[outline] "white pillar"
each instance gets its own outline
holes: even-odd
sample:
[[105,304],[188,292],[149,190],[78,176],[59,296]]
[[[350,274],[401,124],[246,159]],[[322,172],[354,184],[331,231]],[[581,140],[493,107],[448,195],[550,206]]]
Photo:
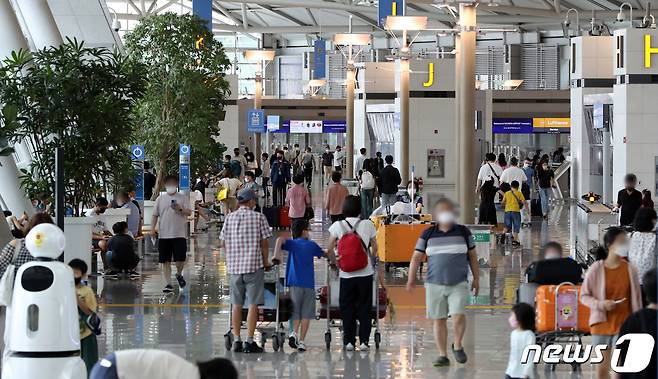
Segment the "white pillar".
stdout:
[[355,77],[356,71],[352,63],[347,63],[349,65],[346,76],[346,153],[346,171],[344,177],[347,178],[353,178],[354,168],[354,156],[355,152],[354,145],[354,110],[355,88]]
[[475,125],[475,59],[476,37],[476,10],[474,5],[460,4],[459,21],[460,32],[457,42],[456,72],[457,88],[456,95],[458,123],[457,140],[458,151],[457,168],[458,176],[456,190],[459,204],[461,208],[461,222],[469,224],[474,222],[474,209],[476,205],[475,186],[476,169],[474,155]]
[[62,37],[56,24],[50,8],[46,0],[14,0],[17,7],[16,12],[22,19],[27,30],[23,30],[33,44],[35,49],[41,49],[45,47],[58,46],[62,43]]
[[0,1],[0,35],[2,36],[0,39],[0,58],[4,59],[6,57],[10,55],[12,51],[22,49],[28,49],[27,41],[21,31],[21,29],[11,4],[7,1]]

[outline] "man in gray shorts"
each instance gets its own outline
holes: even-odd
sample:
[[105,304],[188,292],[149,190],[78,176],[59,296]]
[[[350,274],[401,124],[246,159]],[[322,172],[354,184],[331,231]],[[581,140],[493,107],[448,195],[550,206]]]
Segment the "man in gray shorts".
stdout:
[[[439,354],[438,359],[434,362],[434,366],[448,366],[450,362],[447,357],[447,317],[451,317],[453,321],[453,335],[454,341],[452,348],[457,363],[464,363],[468,360],[462,344],[466,326],[465,308],[469,297],[469,288],[475,296],[479,289],[479,266],[473,236],[468,228],[456,223],[455,208],[453,203],[447,199],[440,199],[435,207],[434,219],[438,222],[423,232],[417,242],[410,265],[409,272],[416,273],[425,255],[429,264],[425,281],[427,317],[434,322],[435,340]],[[407,291],[412,291],[415,285],[415,275],[409,274],[407,285]],[[470,288],[467,280],[469,267],[473,275],[473,279]]]
[[[264,350],[253,340],[258,314],[258,306],[264,303],[264,270],[269,270],[269,246],[268,239],[272,237],[272,233],[265,216],[253,210],[256,206],[257,196],[252,189],[243,189],[238,192],[237,197],[239,204],[239,209],[227,216],[220,235],[220,246],[225,249],[227,266],[227,270],[230,276],[230,295],[232,307],[231,326],[234,337],[233,352],[260,353]],[[247,340],[243,345],[240,335],[242,319],[242,309],[244,305],[248,306],[247,327]]]
[[304,341],[310,324],[310,320],[315,318],[316,314],[315,284],[314,273],[314,257],[325,257],[324,252],[316,242],[309,240],[310,225],[307,219],[295,219],[291,226],[292,235],[293,239],[279,237],[276,242],[274,254],[275,263],[281,260],[283,249],[289,253],[286,268],[286,283],[290,290],[290,294],[293,307],[292,317],[294,325],[294,329],[289,338],[289,346],[301,352],[307,350]]

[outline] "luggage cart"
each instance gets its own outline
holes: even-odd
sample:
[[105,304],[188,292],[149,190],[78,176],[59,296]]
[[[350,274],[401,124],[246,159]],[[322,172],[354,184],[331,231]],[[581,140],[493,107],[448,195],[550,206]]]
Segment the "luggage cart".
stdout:
[[[570,282],[565,282],[555,287],[554,315],[554,330],[537,333],[536,338],[536,344],[545,347],[552,344],[567,345],[582,345],[582,337],[587,334],[579,329],[579,304],[580,292],[577,286]],[[580,371],[580,363],[570,363],[573,372]],[[568,285],[576,290],[560,292],[561,288]],[[557,364],[548,364],[547,368],[554,372]],[[541,304],[537,304],[538,309]]]
[[[325,333],[325,339],[326,349],[330,348],[332,336],[331,331],[331,327],[335,327],[342,330],[342,320],[339,307],[339,285],[340,281],[337,271],[328,266],[326,278],[326,286],[321,288],[319,296],[320,304],[320,309],[317,319],[327,319],[327,329]],[[386,316],[386,301],[380,301],[380,296],[387,300],[386,290],[379,287],[379,277],[376,263],[375,262],[373,278],[374,283],[373,288],[373,306],[371,314],[372,326],[375,330],[374,335],[375,348],[378,350],[381,343],[381,333],[379,327],[379,320]]]
[[[291,316],[291,303],[288,294],[284,292],[284,284],[280,276],[280,265],[274,265],[271,270],[265,272],[264,287],[264,304],[259,306],[259,310],[256,328],[261,334],[260,343],[264,349],[268,334],[271,338],[273,351],[283,350],[283,346],[286,334],[286,324]],[[229,329],[224,336],[227,352],[232,349],[234,338],[232,330],[232,304],[229,310]],[[248,312],[248,307],[243,306],[242,313],[242,322],[241,329],[246,329],[246,323]]]

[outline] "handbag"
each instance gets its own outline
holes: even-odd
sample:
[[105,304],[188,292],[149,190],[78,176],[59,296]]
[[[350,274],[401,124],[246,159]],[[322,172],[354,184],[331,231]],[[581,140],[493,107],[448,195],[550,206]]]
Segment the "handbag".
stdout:
[[228,198],[228,188],[223,188],[217,192],[217,201],[222,201]]
[[313,207],[306,206],[304,217],[307,221],[308,220],[314,219],[315,216]]
[[12,297],[16,271],[15,264],[19,255],[20,251],[22,247],[22,240],[18,239],[14,250],[11,263],[7,267],[3,275],[0,279],[0,305],[7,306],[11,304]]

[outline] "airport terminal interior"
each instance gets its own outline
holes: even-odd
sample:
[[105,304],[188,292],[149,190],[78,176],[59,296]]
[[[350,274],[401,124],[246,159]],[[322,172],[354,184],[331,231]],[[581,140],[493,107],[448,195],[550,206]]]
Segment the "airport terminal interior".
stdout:
[[656,291],[658,159],[658,30],[650,0],[151,0],[0,0],[0,204],[7,222],[0,225],[0,282],[1,378],[29,379],[438,378],[656,378]]

